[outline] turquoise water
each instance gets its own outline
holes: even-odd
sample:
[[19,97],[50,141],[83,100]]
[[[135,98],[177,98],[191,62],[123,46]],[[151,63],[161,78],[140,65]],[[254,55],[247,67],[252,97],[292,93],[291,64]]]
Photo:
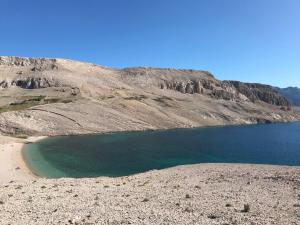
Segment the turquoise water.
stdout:
[[97,135],[65,136],[48,138],[32,144],[28,144],[23,150],[23,157],[33,172],[41,176],[54,178],[61,177],[84,177],[107,176],[115,177],[128,175],[155,169],[162,169],[178,165],[200,163],[249,163],[283,165],[300,165],[300,123],[239,126],[218,127],[159,131],[129,132]]

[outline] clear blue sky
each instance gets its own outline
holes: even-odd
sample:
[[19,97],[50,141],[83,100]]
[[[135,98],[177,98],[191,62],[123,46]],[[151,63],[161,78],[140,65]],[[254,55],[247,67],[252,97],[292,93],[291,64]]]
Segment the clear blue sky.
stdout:
[[0,0],[0,55],[11,55],[37,57],[55,57],[75,59],[115,67],[146,66],[203,69],[211,71],[218,79],[228,79],[266,83],[279,86],[300,86],[300,0],[50,0]]

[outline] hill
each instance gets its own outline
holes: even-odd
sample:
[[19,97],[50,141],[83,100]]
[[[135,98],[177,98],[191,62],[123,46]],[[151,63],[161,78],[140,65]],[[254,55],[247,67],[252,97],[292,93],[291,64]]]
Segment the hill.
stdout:
[[300,120],[299,108],[291,106],[290,102],[270,86],[261,84],[252,84],[235,81],[221,81],[215,78],[210,72],[197,70],[149,68],[144,67],[117,69],[81,62],[63,59],[0,57],[0,133],[12,135],[50,135],[77,134],[101,132],[189,127],[236,124],[245,124],[265,122],[279,122]]
[[300,106],[300,88],[296,87],[289,87],[285,88],[275,88],[275,90],[276,90],[283,96],[290,101],[293,105]]

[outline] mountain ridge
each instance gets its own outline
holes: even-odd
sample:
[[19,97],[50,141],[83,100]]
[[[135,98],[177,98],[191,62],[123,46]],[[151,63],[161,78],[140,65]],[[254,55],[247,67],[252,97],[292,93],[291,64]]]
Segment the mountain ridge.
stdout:
[[209,71],[197,70],[144,67],[117,69],[79,61],[60,59],[9,57],[0,57],[0,119],[0,132],[4,134],[49,135],[92,133],[131,130],[158,129],[236,124],[244,124],[266,122],[280,122],[295,121],[300,119],[298,107],[292,107],[289,101],[269,85],[231,81],[219,81]]
[[296,106],[300,106],[300,88],[296,87],[291,87],[281,88],[275,87],[276,92],[277,91],[283,96],[288,99],[291,103],[292,104]]

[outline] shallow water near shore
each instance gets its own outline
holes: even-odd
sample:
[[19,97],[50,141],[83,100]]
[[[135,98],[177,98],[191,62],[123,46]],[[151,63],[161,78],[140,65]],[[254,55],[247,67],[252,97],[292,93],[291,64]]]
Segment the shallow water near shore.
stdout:
[[161,169],[179,165],[201,163],[246,163],[300,166],[300,123],[288,123],[284,124],[255,125],[245,126],[232,126],[156,131],[127,132],[108,134],[52,137],[25,146],[23,150],[23,156],[30,169],[37,175],[50,178],[69,177],[87,177],[108,176],[113,177],[124,176],[156,169]]

